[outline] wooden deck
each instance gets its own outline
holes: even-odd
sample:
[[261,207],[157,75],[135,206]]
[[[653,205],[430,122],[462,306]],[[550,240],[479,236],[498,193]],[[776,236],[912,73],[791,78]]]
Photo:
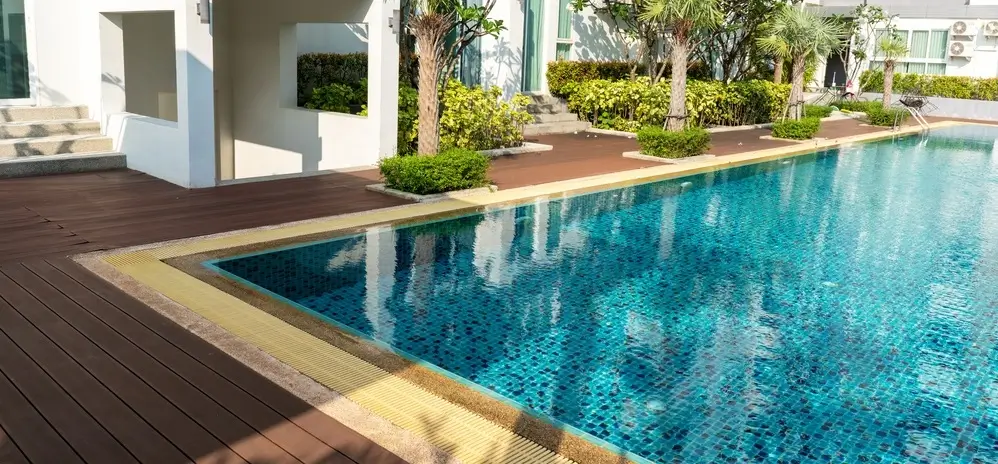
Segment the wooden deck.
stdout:
[[[72,262],[68,255],[399,205],[406,202],[363,189],[377,179],[376,171],[363,171],[190,191],[130,170],[96,173],[2,180],[0,186],[0,462],[70,463],[75,462],[242,462],[265,463],[304,462],[402,462],[397,457],[315,409],[201,339]],[[622,157],[620,153],[637,149],[634,139],[576,134],[538,138],[557,147],[551,152],[496,159],[492,176],[502,189],[657,165]],[[782,142],[758,140],[767,130],[715,134],[712,153],[721,155],[786,145]],[[853,134],[862,129],[853,121],[825,125],[826,134]]]

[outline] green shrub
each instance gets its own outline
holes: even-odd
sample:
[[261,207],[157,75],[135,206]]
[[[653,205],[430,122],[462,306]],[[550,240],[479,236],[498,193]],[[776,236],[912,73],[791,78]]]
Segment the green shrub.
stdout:
[[[599,80],[583,82],[575,85],[574,91],[568,99],[569,108],[583,119],[591,122],[595,127],[633,132],[644,126],[660,126],[664,123],[669,111],[670,84],[667,80],[651,85],[646,77],[633,81],[617,81]],[[789,94],[789,85],[760,81],[750,81],[736,82],[728,85],[715,81],[689,81],[687,87],[687,98],[688,126],[703,127],[711,125],[737,125],[769,122],[784,110]]]
[[842,110],[867,113],[871,108],[874,109],[881,108],[883,104],[879,101],[862,101],[842,100],[834,104]]
[[[310,53],[299,56],[297,60],[297,75],[298,105],[302,107],[313,93],[313,89],[334,84],[344,84],[356,90],[360,88],[361,82],[367,78],[368,72],[368,53],[358,53],[341,54],[333,53]],[[355,104],[366,104],[366,86],[362,101]]]
[[830,106],[820,105],[805,105],[804,110],[804,117],[809,118],[822,118],[829,117],[834,109]]
[[909,115],[906,109],[896,108],[883,109],[881,105],[876,108],[870,108],[866,113],[867,120],[870,125],[879,126],[892,127],[896,121],[900,124],[905,121]]
[[351,104],[355,101],[354,90],[350,87],[344,84],[335,83],[314,88],[311,98],[304,104],[305,108],[345,113],[349,113]]
[[[565,97],[570,95],[575,85],[592,80],[607,80],[611,81],[630,80],[632,70],[634,68],[636,77],[647,76],[647,67],[643,64],[638,64],[636,70],[634,61],[572,61],[560,60],[549,63],[546,73],[549,91],[554,95]],[[697,60],[689,65],[687,77],[691,80],[708,80],[712,78],[709,68]],[[667,79],[671,74],[671,67],[667,64],[663,76]]]
[[470,88],[466,87],[457,80],[451,80],[448,84],[443,96],[443,109],[440,121],[440,146],[448,148],[453,147],[477,150],[484,150],[520,146],[523,142],[522,128],[524,124],[533,122],[533,117],[524,110],[529,102],[528,97],[518,94],[509,101],[502,100],[502,90],[498,85],[486,90],[478,86]]
[[[962,76],[951,76],[908,74],[895,74],[892,93],[901,94],[916,91],[926,96],[949,98],[986,100],[991,101],[998,101],[998,78],[973,78]],[[868,70],[862,73],[860,80],[863,91],[874,92],[883,92],[883,70]]]
[[425,195],[465,189],[484,187],[489,185],[487,174],[490,165],[488,157],[469,149],[449,149],[435,155],[398,156],[381,160],[379,167],[387,187],[415,194]]
[[637,132],[637,140],[642,154],[667,158],[680,158],[699,155],[710,149],[710,135],[704,128],[690,128],[680,131],[667,131],[659,127],[644,127]]
[[804,140],[811,139],[818,131],[820,127],[820,119],[815,117],[806,117],[799,120],[785,120],[774,123],[772,127],[772,136],[777,138],[797,140]]

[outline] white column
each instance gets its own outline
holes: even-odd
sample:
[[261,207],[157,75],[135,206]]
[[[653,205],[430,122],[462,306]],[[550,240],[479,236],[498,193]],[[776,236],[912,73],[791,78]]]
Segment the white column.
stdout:
[[175,16],[176,24],[178,123],[181,132],[186,135],[189,160],[189,188],[209,187],[216,185],[216,149],[214,77],[213,67],[214,59],[213,41],[210,26],[202,23],[196,8],[197,0],[186,0],[184,11],[177,11]]
[[107,115],[124,112],[126,107],[125,76],[123,36],[123,19],[121,14],[107,13],[97,15],[99,23],[99,40],[98,44],[100,56],[99,66],[100,70],[99,98],[100,106],[100,121],[103,127],[107,125]]
[[400,8],[400,0],[377,0],[372,2],[367,17],[369,39],[368,46],[369,56],[368,71],[369,92],[368,99],[368,117],[373,126],[373,130],[377,138],[379,159],[393,156],[397,153],[399,56],[399,35],[393,24],[393,19]]

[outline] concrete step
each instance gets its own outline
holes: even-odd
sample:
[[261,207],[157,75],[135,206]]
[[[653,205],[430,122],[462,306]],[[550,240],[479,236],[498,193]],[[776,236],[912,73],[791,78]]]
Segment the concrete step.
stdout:
[[0,107],[0,122],[29,122],[63,120],[72,120],[85,119],[89,118],[88,107],[82,106],[39,106],[35,107],[21,106]]
[[107,152],[113,150],[113,142],[111,138],[103,136],[87,135],[60,135],[38,138],[17,138],[0,140],[0,159],[73,153],[100,152]]
[[541,114],[535,114],[534,117],[536,123],[546,123],[567,122],[578,121],[577,115],[573,113],[543,113]]
[[548,134],[560,134],[581,132],[586,130],[592,125],[588,122],[582,121],[573,121],[569,122],[560,122],[533,124],[525,125],[523,131],[524,136],[532,136]]
[[126,168],[126,158],[124,154],[111,152],[97,152],[95,153],[81,153],[40,156],[33,156],[14,158],[0,158],[0,179],[11,178],[96,171]]
[[76,120],[61,120],[0,123],[0,139],[25,138],[33,138],[57,135],[100,135],[100,123],[92,120],[78,119]]
[[527,105],[526,110],[529,114],[535,115],[540,114],[549,114],[568,113],[569,109],[566,103],[562,102],[555,103],[532,103]]
[[531,103],[542,104],[554,104],[564,102],[561,98],[557,97],[547,94],[533,94],[528,96],[531,100]]

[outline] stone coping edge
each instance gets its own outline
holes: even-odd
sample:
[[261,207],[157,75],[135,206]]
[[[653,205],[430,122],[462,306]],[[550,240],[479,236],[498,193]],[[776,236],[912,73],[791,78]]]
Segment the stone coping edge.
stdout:
[[622,153],[622,157],[666,164],[680,164],[689,163],[714,159],[717,155],[707,154],[682,158],[669,158],[659,157],[641,154],[639,151],[630,151]]
[[395,189],[388,188],[384,183],[368,185],[365,188],[370,191],[376,192],[420,203],[428,203],[460,198],[475,195],[495,192],[499,190],[498,186],[494,185],[487,187],[468,189],[436,194],[423,195],[411,193]]
[[479,153],[489,157],[494,157],[529,153],[549,151],[553,150],[554,146],[544,144],[529,142],[524,142],[522,146],[479,151]]

